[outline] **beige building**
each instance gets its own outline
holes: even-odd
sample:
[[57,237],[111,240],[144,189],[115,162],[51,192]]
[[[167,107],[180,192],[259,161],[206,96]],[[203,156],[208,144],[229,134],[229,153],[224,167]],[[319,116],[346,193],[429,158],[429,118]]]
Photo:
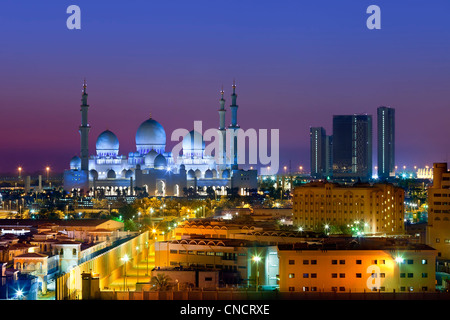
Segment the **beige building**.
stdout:
[[427,244],[438,250],[438,259],[449,260],[450,258],[450,177],[450,173],[447,168],[447,163],[435,163],[433,166],[433,186],[428,189],[428,211],[427,240]]
[[[221,274],[220,284],[237,284],[253,286],[257,283],[260,285],[276,285],[278,270],[278,260],[276,247],[261,245],[257,243],[244,240],[220,239],[191,238],[186,239],[155,243],[155,264],[156,268],[192,268],[204,270],[219,270]],[[259,257],[258,263],[254,260],[255,256]]]
[[360,224],[361,230],[366,234],[380,235],[385,234],[396,234],[404,232],[404,190],[391,184],[381,183],[371,184],[359,183],[349,186],[326,182],[313,182],[294,189],[293,204],[294,225],[301,227],[305,230],[324,229],[325,226],[347,226],[356,223]]
[[435,270],[436,250],[426,245],[403,246],[382,244],[378,245],[357,245],[352,248],[347,245],[339,245],[325,249],[321,249],[314,246],[308,246],[305,242],[294,245],[278,245],[280,291],[321,292],[367,292],[371,291],[392,292],[435,292]]

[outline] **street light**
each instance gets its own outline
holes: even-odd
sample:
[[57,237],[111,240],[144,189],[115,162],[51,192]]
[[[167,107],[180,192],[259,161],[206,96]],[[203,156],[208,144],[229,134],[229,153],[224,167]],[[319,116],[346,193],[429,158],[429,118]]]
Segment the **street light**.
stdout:
[[48,166],[46,167],[47,181],[49,180],[49,173],[50,167]]
[[259,256],[253,256],[252,260],[256,263],[257,274],[256,277],[256,291],[258,291],[259,283],[259,262],[261,261],[261,257]]
[[127,289],[125,289],[126,287],[126,265],[129,260],[129,258],[127,254],[125,254],[121,259],[124,263],[124,291]]
[[20,166],[18,167],[19,175],[19,179],[21,179],[21,177],[22,167]]
[[20,289],[19,288],[16,292],[16,298],[21,300],[23,296],[23,291]]

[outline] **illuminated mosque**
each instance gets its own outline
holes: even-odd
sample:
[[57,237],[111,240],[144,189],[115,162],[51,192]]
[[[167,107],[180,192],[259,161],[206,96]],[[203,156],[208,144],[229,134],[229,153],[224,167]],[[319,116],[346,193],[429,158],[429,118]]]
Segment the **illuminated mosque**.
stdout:
[[140,124],[135,135],[136,151],[128,153],[128,156],[119,154],[119,139],[112,131],[106,130],[99,135],[96,141],[96,154],[89,156],[88,141],[88,135],[91,128],[88,123],[88,110],[86,86],[85,81],[82,89],[81,122],[79,129],[81,140],[80,156],[74,156],[70,162],[70,169],[64,171],[64,189],[70,192],[76,190],[81,192],[85,195],[96,196],[100,192],[105,195],[135,195],[139,192],[144,192],[151,196],[184,196],[187,189],[195,190],[205,194],[210,186],[217,195],[225,195],[230,190],[234,189],[239,195],[247,195],[252,191],[257,189],[257,170],[239,170],[237,163],[237,150],[236,139],[232,157],[226,157],[226,138],[227,130],[235,131],[240,128],[237,122],[236,86],[233,81],[230,107],[232,115],[231,123],[226,129],[225,122],[225,101],[222,89],[219,110],[219,126],[218,130],[222,139],[222,163],[217,163],[214,155],[206,155],[205,150],[205,143],[201,133],[192,130],[182,140],[182,153],[176,160],[172,154],[166,150],[166,133],[163,126],[157,121],[151,117]]

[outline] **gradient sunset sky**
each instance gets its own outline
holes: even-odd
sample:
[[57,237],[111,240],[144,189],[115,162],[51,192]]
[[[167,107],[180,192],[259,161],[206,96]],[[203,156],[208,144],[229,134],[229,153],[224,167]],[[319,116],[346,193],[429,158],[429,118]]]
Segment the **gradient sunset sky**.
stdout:
[[[300,164],[309,169],[309,126],[323,126],[331,135],[333,114],[367,113],[373,115],[373,157],[376,166],[376,107],[383,105],[396,108],[396,163],[400,166],[421,166],[447,160],[450,148],[450,1],[363,1],[257,1],[253,0],[201,1],[16,1],[3,0],[0,9],[0,111],[0,172],[14,172],[20,164],[29,173],[42,170],[48,165],[55,171],[67,169],[72,156],[79,154],[80,144],[79,134],[81,93],[83,78],[87,79],[89,99],[90,153],[94,155],[96,137],[107,128],[119,137],[121,155],[136,150],[134,138],[137,128],[150,115],[164,126],[168,137],[175,128],[192,129],[194,120],[203,120],[203,128],[218,127],[219,90],[224,86],[227,110],[227,126],[230,122],[231,84],[236,78],[239,110],[238,122],[242,129],[280,129],[280,167],[291,164],[294,171]],[[366,28],[367,6],[375,4],[381,7],[381,31]],[[66,8],[73,3],[81,8],[81,30],[68,30]],[[169,141],[167,149],[175,144]]]

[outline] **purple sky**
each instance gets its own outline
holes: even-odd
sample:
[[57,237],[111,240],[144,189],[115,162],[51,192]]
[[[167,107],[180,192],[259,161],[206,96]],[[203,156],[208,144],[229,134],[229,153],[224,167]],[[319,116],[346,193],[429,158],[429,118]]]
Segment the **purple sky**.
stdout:
[[[26,172],[42,170],[49,164],[54,172],[67,169],[70,158],[79,153],[80,96],[83,78],[87,77],[90,109],[90,153],[95,154],[95,139],[105,128],[113,131],[119,138],[121,155],[135,150],[135,134],[139,125],[148,118],[149,113],[165,127],[168,137],[175,128],[191,129],[195,120],[204,120],[204,128],[218,126],[219,89],[224,85],[227,110],[227,126],[230,122],[229,106],[232,80],[236,78],[239,110],[238,122],[243,129],[280,129],[280,168],[291,163],[294,170],[300,165],[309,168],[309,126],[324,126],[330,135],[333,114],[369,113],[374,116],[374,165],[376,165],[376,107],[384,105],[396,108],[396,161],[399,166],[423,166],[446,160],[450,145],[450,26],[448,22],[449,1],[435,1],[426,5],[421,1],[348,1],[316,1],[312,4],[290,1],[159,1],[108,2],[108,5],[90,1],[62,1],[44,4],[33,1],[7,1],[0,11],[0,36],[2,40],[0,51],[0,103],[1,109],[0,172],[12,172],[21,164]],[[366,7],[375,3],[382,9],[382,30],[366,29]],[[81,30],[67,30],[65,9],[72,4],[80,5],[82,13]]]

